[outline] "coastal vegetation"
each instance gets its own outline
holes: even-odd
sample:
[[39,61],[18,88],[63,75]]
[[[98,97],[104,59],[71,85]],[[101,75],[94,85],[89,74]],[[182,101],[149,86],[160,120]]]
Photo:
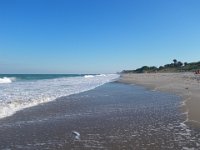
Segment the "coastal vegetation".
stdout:
[[192,62],[190,63],[184,62],[184,63],[175,59],[174,59],[172,63],[166,64],[162,66],[157,67],[155,66],[144,66],[140,68],[133,70],[123,70],[122,73],[153,73],[158,72],[162,73],[167,72],[194,72],[198,70],[200,70],[200,61],[196,62]]

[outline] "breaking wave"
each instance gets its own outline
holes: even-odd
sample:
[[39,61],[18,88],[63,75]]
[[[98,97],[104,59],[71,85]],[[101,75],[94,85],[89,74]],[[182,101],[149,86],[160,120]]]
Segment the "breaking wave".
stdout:
[[5,77],[1,78],[0,79],[0,84],[7,83],[11,83],[16,80],[14,77],[9,77],[11,78]]
[[67,77],[51,79],[35,80],[29,81],[25,81],[25,82],[20,80],[16,82],[12,82],[16,79],[15,78],[11,78],[3,77],[5,78],[0,78],[0,83],[13,83],[11,84],[0,84],[0,118],[6,117],[12,115],[16,112],[25,108],[34,106],[43,103],[48,102],[54,100],[59,97],[66,96],[90,90],[95,88],[108,82],[110,82],[118,78],[120,76],[116,74],[108,74],[106,75],[90,75],[75,77]]
[[92,78],[96,76],[93,75],[85,75],[84,78]]

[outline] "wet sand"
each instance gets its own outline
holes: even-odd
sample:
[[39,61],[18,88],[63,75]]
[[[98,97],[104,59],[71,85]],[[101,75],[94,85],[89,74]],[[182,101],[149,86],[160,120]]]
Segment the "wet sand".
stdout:
[[153,73],[147,74],[143,73],[145,74],[123,74],[121,77],[120,81],[126,83],[131,83],[135,84],[142,85],[151,89],[162,91],[165,91],[173,93],[180,95],[183,99],[183,108],[188,114],[188,123],[195,126],[200,127],[200,79],[200,75],[196,75],[193,73]]
[[[143,150],[182,150],[180,149],[186,150],[190,148],[196,150],[200,148],[200,130],[188,126],[184,124],[186,115],[180,112],[179,109],[181,101],[180,97],[173,95],[156,91],[150,91],[142,87],[119,83],[118,82],[106,84],[93,90],[82,93],[60,98],[55,101],[19,111],[14,115],[0,120],[0,149],[30,150],[41,149],[60,149],[66,150],[75,149],[80,150],[101,149],[122,150],[120,149]],[[80,133],[80,139],[78,140],[73,137],[72,132],[76,131]]]

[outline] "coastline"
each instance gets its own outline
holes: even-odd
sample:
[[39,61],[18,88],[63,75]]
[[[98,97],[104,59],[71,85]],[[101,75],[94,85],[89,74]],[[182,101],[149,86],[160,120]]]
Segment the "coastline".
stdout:
[[[120,83],[116,81],[117,82],[108,83],[91,90],[77,94],[62,97],[50,102],[42,104],[16,112],[14,115],[1,119],[0,120],[0,149],[86,149],[108,149],[112,150],[125,149],[130,149],[134,150],[143,149],[151,149],[155,150],[166,149],[199,149],[200,145],[199,141],[200,135],[199,129],[190,127],[184,124],[185,116],[177,109],[181,100],[179,96],[162,92],[148,90],[141,86],[132,85]],[[78,138],[74,137],[74,133],[78,133],[79,137]]]
[[187,116],[185,123],[195,126],[199,128],[200,126],[200,109],[199,111],[200,105],[200,92],[199,94],[200,88],[200,76],[192,73],[149,73],[137,74],[133,74],[129,73],[131,74],[122,74],[119,80],[119,82],[131,84],[134,84],[141,85],[149,89],[161,91],[166,92],[173,93],[180,96],[183,100],[181,107],[182,111],[186,112]]

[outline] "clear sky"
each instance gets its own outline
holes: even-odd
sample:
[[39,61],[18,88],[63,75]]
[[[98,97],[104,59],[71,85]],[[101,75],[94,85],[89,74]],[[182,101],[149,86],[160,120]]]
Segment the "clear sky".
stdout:
[[200,61],[200,0],[0,0],[0,73],[106,73],[120,71],[124,69],[135,69],[144,65],[153,65],[157,66],[169,63],[175,58],[183,62]]

